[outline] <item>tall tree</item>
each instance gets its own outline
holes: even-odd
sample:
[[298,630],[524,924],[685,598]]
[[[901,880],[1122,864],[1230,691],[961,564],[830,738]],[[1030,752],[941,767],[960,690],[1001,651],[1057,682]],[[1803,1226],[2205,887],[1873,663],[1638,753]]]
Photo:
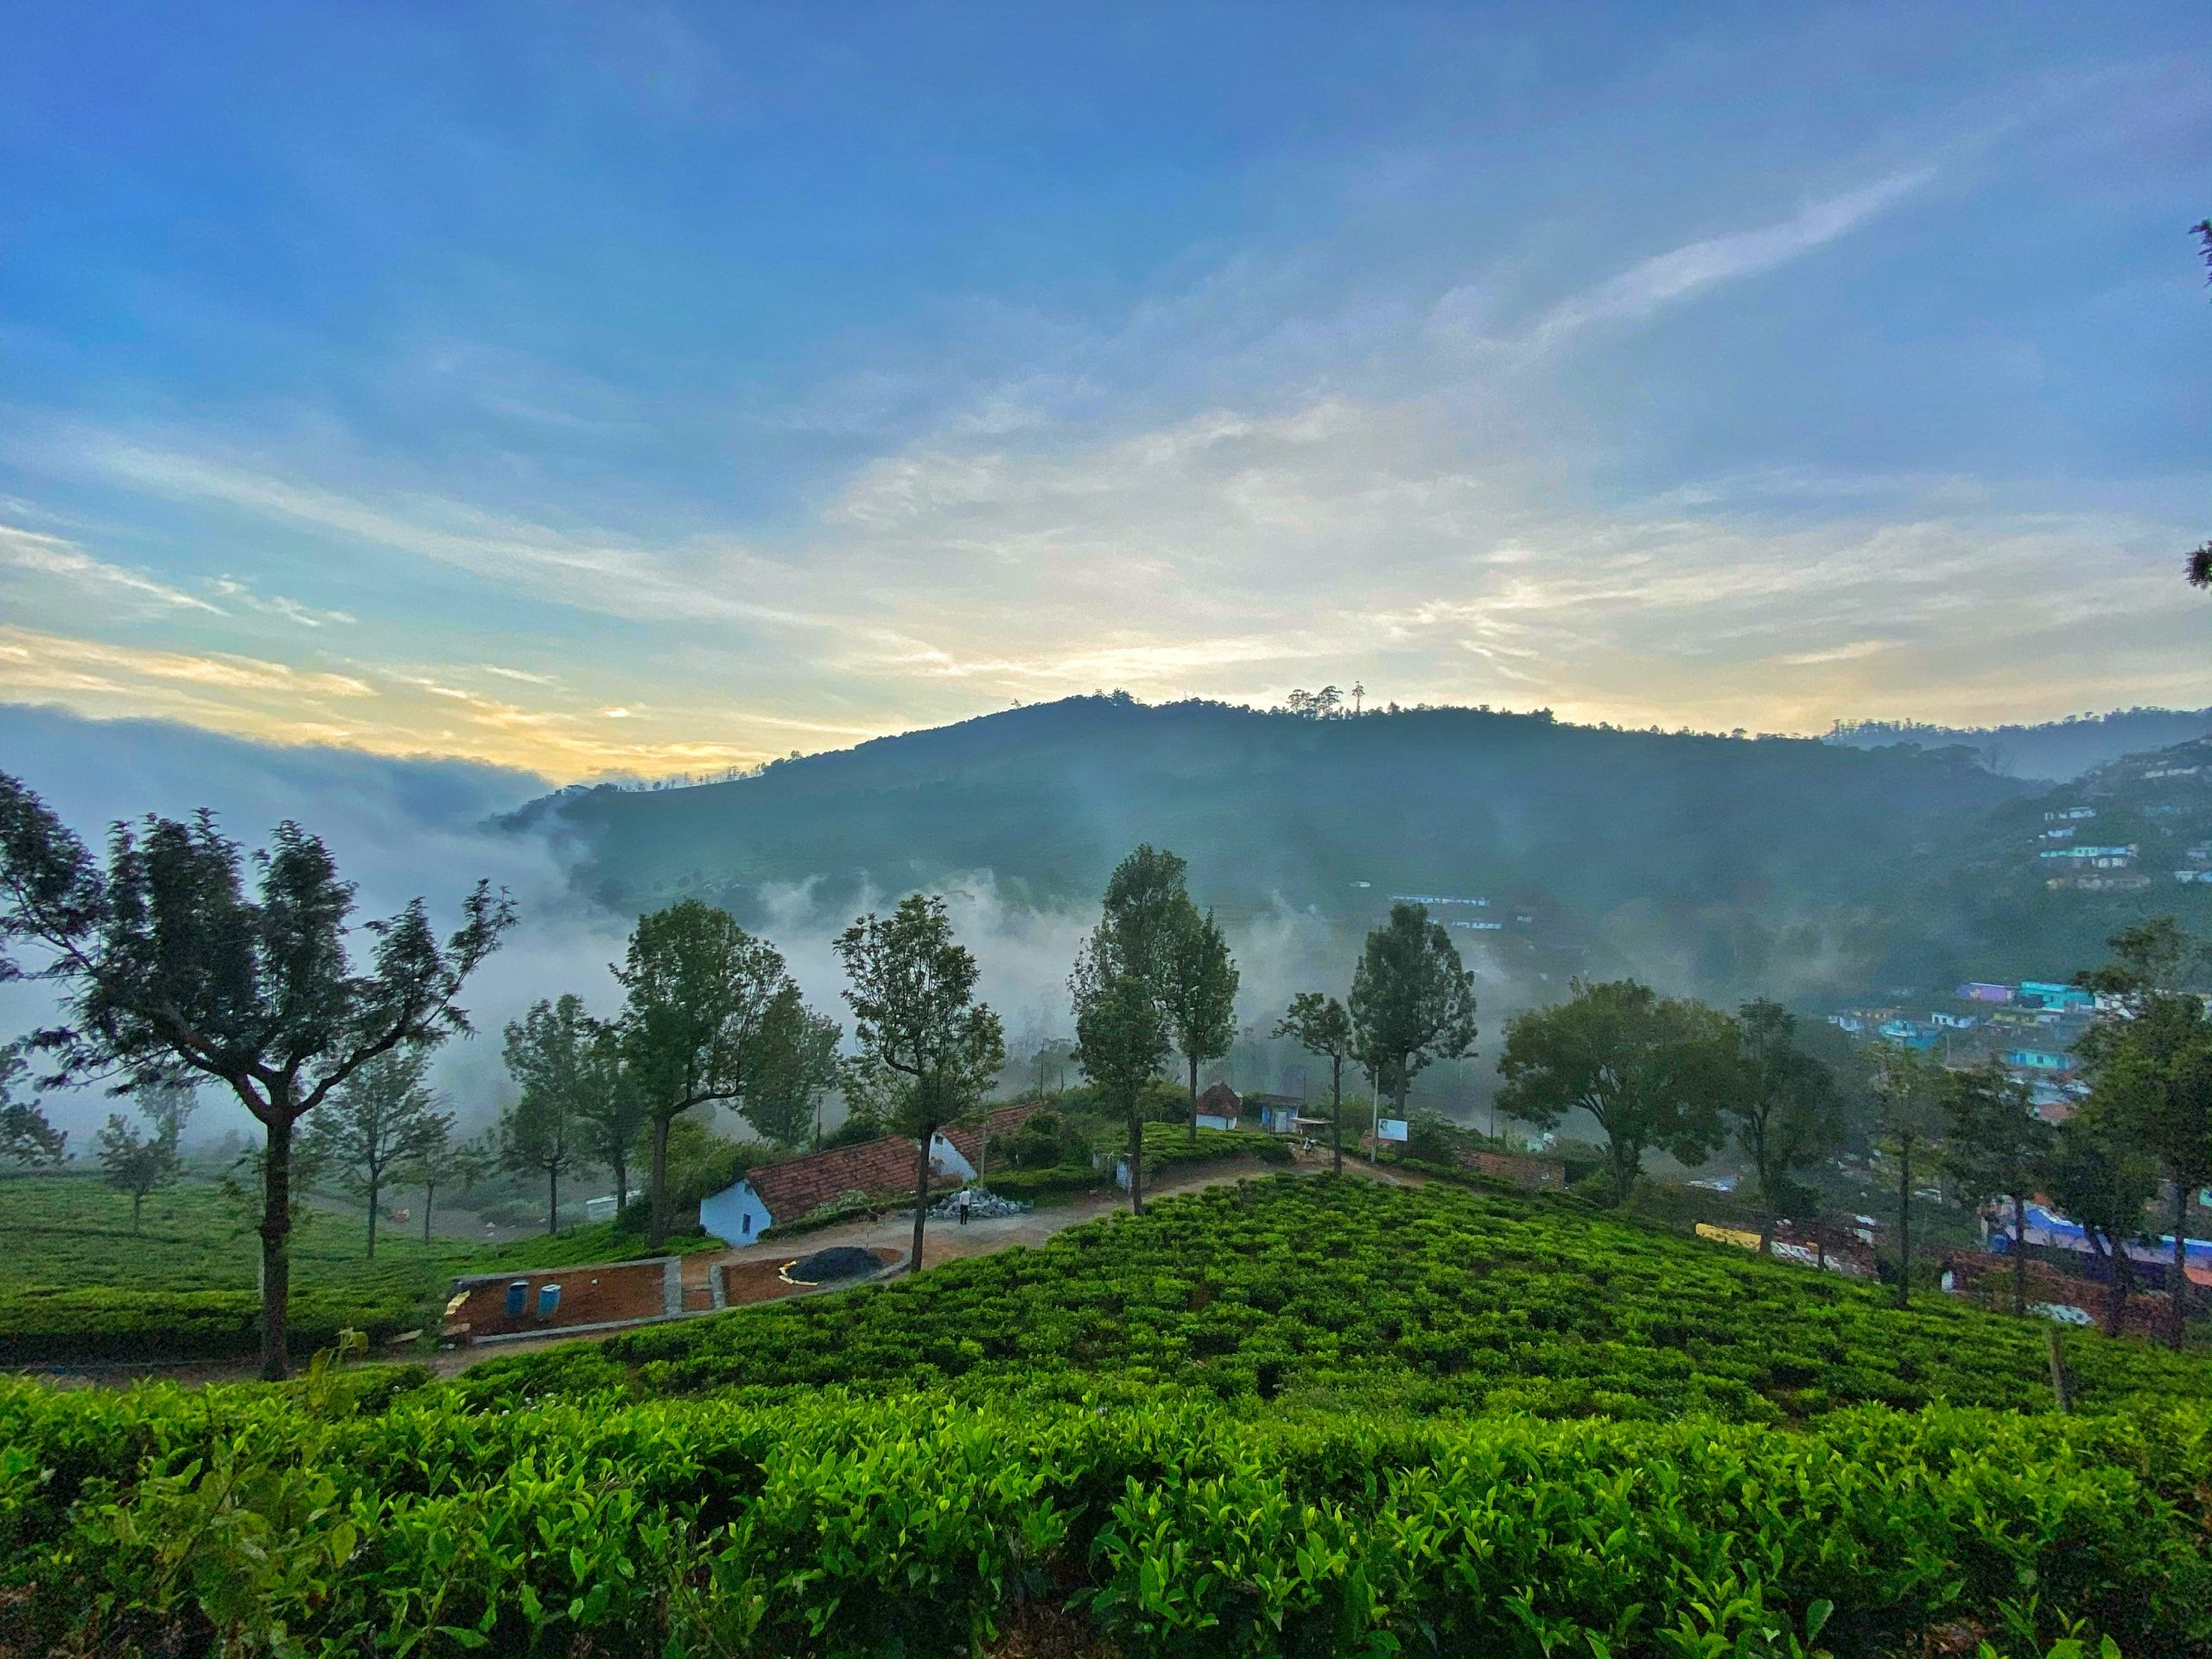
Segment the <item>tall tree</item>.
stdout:
[[629,1160],[648,1115],[636,1077],[626,1058],[622,1032],[617,1023],[587,1018],[578,1033],[572,1099],[575,1135],[588,1161],[606,1166],[612,1173],[618,1210],[630,1197]]
[[2091,1080],[2094,1101],[2115,1128],[2155,1160],[2168,1192],[2172,1243],[2170,1271],[2169,1341],[2178,1348],[2185,1337],[2186,1243],[2191,1196],[2212,1180],[2212,1019],[2201,998],[2180,988],[2202,954],[2171,917],[2126,928],[2109,941],[2113,958],[2106,967],[2079,976],[2080,982],[2120,1002],[2125,1017],[2101,1022],[2087,1033],[2076,1048]]
[[[1168,1005],[1179,939],[1188,939],[1194,913],[1185,885],[1186,862],[1173,853],[1145,843],[1124,858],[1108,880],[1100,918],[1070,978],[1077,1017],[1078,1064],[1128,1120],[1132,1209],[1142,1211],[1142,1087],[1162,1065],[1176,1037]],[[1148,1013],[1137,1007],[1140,1000],[1150,1002]]]
[[1235,1001],[1241,973],[1230,953],[1224,932],[1211,911],[1201,915],[1185,894],[1172,927],[1161,997],[1173,1039],[1185,1062],[1191,1111],[1190,1138],[1195,1144],[1198,1072],[1201,1062],[1226,1055],[1236,1038]]
[[303,1138],[320,1164],[352,1193],[366,1200],[366,1255],[372,1259],[376,1249],[383,1193],[394,1179],[397,1166],[409,1160],[425,1139],[450,1134],[452,1114],[441,1112],[427,1082],[428,1052],[419,1049],[388,1052],[368,1061],[334,1091],[327,1105],[310,1122]]
[[2028,1089],[1993,1059],[1983,1067],[1948,1072],[1943,1080],[1943,1167],[1965,1200],[1980,1206],[2004,1198],[2011,1206],[2013,1313],[2025,1313],[2024,1202],[2055,1147],[2051,1127],[2033,1112]]
[[1124,968],[1111,938],[1103,925],[1084,949],[1069,979],[1077,1027],[1076,1057],[1084,1071],[1099,1090],[1109,1109],[1120,1111],[1126,1122],[1131,1211],[1142,1214],[1142,1090],[1170,1052],[1170,1035],[1159,1003],[1144,979]]
[[1842,1137],[1841,1106],[1834,1076],[1821,1062],[1796,1045],[1795,1016],[1779,1004],[1761,997],[1742,1006],[1738,1015],[1739,1069],[1717,1097],[1723,1116],[1730,1121],[1755,1170],[1762,1203],[1761,1252],[1771,1254],[1779,1198],[1797,1170],[1815,1165],[1837,1148]]
[[791,982],[781,956],[770,944],[750,935],[728,913],[696,899],[686,899],[642,918],[632,933],[624,964],[614,970],[626,994],[623,1046],[627,1071],[645,1105],[651,1139],[649,1247],[658,1249],[667,1235],[667,1140],[670,1125],[679,1115],[705,1103],[741,1100],[764,1067],[772,1011]]
[[500,1160],[506,1167],[543,1175],[548,1181],[548,1233],[557,1232],[558,1186],[561,1176],[585,1161],[588,1137],[582,1109],[588,1099],[601,1099],[611,1085],[612,1058],[597,1027],[575,994],[564,994],[554,1001],[541,1000],[505,1029],[505,1059],[519,1095],[500,1118]]
[[126,1116],[111,1113],[96,1137],[96,1154],[105,1184],[130,1197],[132,1204],[131,1233],[138,1235],[143,1197],[175,1179],[179,1167],[175,1143],[158,1130],[143,1137]]
[[[512,904],[480,881],[463,902],[461,926],[441,941],[421,900],[367,929],[374,941],[365,971],[354,965],[346,942],[355,896],[318,838],[288,821],[254,860],[254,892],[248,893],[243,852],[204,811],[189,823],[156,817],[111,831],[105,869],[32,790],[0,773],[0,981],[30,974],[62,988],[63,1023],[31,1039],[52,1059],[57,1083],[116,1075],[139,1084],[189,1072],[225,1084],[264,1128],[262,1217],[263,1373],[272,1379],[286,1375],[291,1154],[296,1126],[365,1063],[391,1050],[433,1046],[470,1027],[457,999],[464,983],[512,922]],[[41,959],[25,970],[9,952],[26,945]]]
[[1361,1052],[1392,1090],[1395,1117],[1403,1120],[1412,1078],[1435,1060],[1463,1058],[1473,1051],[1476,1001],[1471,978],[1444,926],[1430,920],[1424,906],[1395,903],[1386,925],[1368,933],[1362,957],[1355,969],[1348,1007]]
[[2134,1271],[2127,1245],[2143,1236],[2144,1211],[2158,1188],[2157,1164],[2097,1103],[2094,1103],[2058,1128],[2055,1147],[2042,1172],[2042,1184],[2063,1212],[2082,1226],[2093,1252],[2108,1265],[2110,1278],[2104,1329],[2110,1335],[2120,1333]]
[[843,1032],[838,1022],[806,1007],[795,985],[779,996],[769,1014],[763,1043],[764,1062],[755,1086],[749,1090],[741,1112],[750,1125],[764,1138],[787,1147],[819,1137],[821,1103],[840,1077],[839,1046]]
[[449,1116],[442,1121],[425,1127],[427,1131],[410,1146],[404,1160],[395,1172],[396,1181],[422,1187],[423,1193],[423,1239],[426,1244],[431,1242],[435,1202],[440,1191],[458,1188],[466,1194],[498,1164],[497,1150],[474,1141],[456,1141]]
[[1274,1035],[1294,1039],[1306,1051],[1328,1058],[1332,1065],[1332,1104],[1331,1133],[1333,1173],[1340,1174],[1343,1167],[1341,1131],[1344,1066],[1354,1056],[1356,1042],[1352,1022],[1344,1005],[1335,997],[1311,992],[1294,995],[1287,1012],[1275,1027]]
[[1504,1081],[1499,1108],[1516,1119],[1542,1128],[1555,1127],[1568,1112],[1580,1109],[1596,1122],[1607,1143],[1613,1203],[1624,1203],[1635,1185],[1645,1152],[1657,1147],[1691,1165],[1700,1162],[1725,1137],[1717,1107],[1736,1059],[1734,1031],[1726,1018],[1699,1002],[1659,998],[1650,988],[1632,981],[1592,982],[1575,980],[1567,1002],[1519,1014],[1509,1022],[1500,1071]]
[[855,1014],[856,1039],[866,1059],[903,1083],[893,1128],[917,1139],[916,1185],[910,1273],[921,1271],[933,1136],[985,1097],[1006,1059],[1000,1016],[975,997],[979,969],[975,957],[955,938],[943,899],[915,893],[903,899],[889,918],[863,916],[838,938],[836,946],[849,981],[845,996]]
[[0,1046],[0,1161],[33,1167],[61,1161],[66,1156],[67,1131],[55,1131],[35,1103],[14,1098],[14,1091],[29,1070],[17,1046]]
[[1931,1160],[1942,1134],[1942,1071],[1939,1065],[1923,1052],[1900,1045],[1885,1042],[1872,1046],[1874,1064],[1873,1097],[1874,1120],[1880,1146],[1894,1160],[1897,1173],[1898,1306],[1909,1306],[1911,1274],[1910,1207],[1914,1192],[1914,1161]]

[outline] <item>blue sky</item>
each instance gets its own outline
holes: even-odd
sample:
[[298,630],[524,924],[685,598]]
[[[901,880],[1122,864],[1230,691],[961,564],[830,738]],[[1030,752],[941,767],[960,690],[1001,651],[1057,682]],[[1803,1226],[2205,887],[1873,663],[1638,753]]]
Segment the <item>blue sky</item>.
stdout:
[[180,718],[237,734],[488,759],[557,776],[711,768],[1097,687],[1272,702],[1293,686],[1362,680],[1377,697],[1550,707],[1568,718],[1815,731],[1836,716],[2037,717],[2135,702],[2206,703],[2208,605],[2177,582],[2179,556],[2212,528],[2212,305],[2186,227],[2212,210],[2212,14],[2195,6],[762,8],[537,5],[18,6],[0,62],[0,698]]

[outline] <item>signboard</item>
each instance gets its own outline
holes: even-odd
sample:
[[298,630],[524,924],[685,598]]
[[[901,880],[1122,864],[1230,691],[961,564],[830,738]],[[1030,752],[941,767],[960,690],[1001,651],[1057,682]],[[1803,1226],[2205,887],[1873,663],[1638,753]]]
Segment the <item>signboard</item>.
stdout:
[[1403,1120],[1379,1120],[1376,1131],[1379,1141],[1405,1142],[1408,1139],[1408,1122]]

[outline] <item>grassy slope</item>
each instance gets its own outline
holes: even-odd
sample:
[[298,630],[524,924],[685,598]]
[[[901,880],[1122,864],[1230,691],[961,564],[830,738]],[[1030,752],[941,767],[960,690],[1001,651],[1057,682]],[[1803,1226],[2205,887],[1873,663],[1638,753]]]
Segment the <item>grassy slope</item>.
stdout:
[[[1546,1415],[1669,1416],[1697,1410],[1752,1422],[1809,1415],[1856,1402],[2036,1408],[2048,1402],[2043,1328],[1929,1297],[1899,1313],[1879,1290],[1592,1213],[1573,1202],[1286,1177],[1165,1201],[1142,1218],[1122,1217],[1066,1231],[1045,1246],[949,1264],[916,1280],[632,1334],[590,1353],[561,1350],[479,1368],[470,1384],[482,1397],[517,1389],[605,1387],[628,1364],[651,1393],[761,1384],[925,1385],[950,1379],[976,1393],[1084,1375],[1192,1386],[1218,1395],[1430,1411],[1526,1410]],[[2077,1337],[2070,1344],[2082,1403],[2092,1409],[2145,1398],[2212,1400],[2212,1363],[2135,1344]]]
[[[215,1180],[188,1179],[145,1199],[138,1236],[130,1234],[129,1200],[88,1173],[62,1172],[0,1176],[0,1294],[52,1290],[253,1291],[258,1283],[258,1241],[235,1200]],[[341,1300],[396,1319],[440,1298],[455,1274],[621,1259],[643,1254],[641,1240],[606,1223],[581,1227],[562,1235],[487,1246],[446,1238],[424,1244],[418,1231],[391,1225],[380,1230],[376,1259],[365,1257],[365,1224],[358,1217],[308,1210],[297,1220],[291,1247],[295,1291]]]

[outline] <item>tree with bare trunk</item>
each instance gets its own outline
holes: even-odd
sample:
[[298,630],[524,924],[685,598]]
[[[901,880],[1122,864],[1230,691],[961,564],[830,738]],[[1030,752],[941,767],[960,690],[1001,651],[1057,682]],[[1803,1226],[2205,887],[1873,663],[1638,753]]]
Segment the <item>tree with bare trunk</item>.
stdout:
[[1160,995],[1174,1044],[1185,1060],[1191,1115],[1190,1140],[1197,1141],[1198,1071],[1202,1063],[1227,1054],[1236,1036],[1235,1000],[1241,977],[1221,928],[1210,911],[1202,915],[1185,893],[1171,919]]
[[1763,997],[1742,1005],[1738,1014],[1737,1067],[1716,1097],[1723,1117],[1729,1120],[1744,1150],[1751,1159],[1761,1201],[1760,1252],[1772,1254],[1779,1195],[1789,1188],[1796,1171],[1817,1163],[1840,1144],[1843,1134],[1840,1101],[1833,1075],[1821,1062],[1796,1044],[1796,1018],[1779,1004]]
[[[252,892],[243,851],[204,811],[188,823],[156,817],[111,830],[105,868],[35,793],[16,779],[0,773],[0,979],[35,976],[61,989],[63,1022],[32,1035],[32,1047],[50,1058],[56,1084],[119,1077],[134,1087],[196,1074],[227,1085],[264,1129],[262,1195],[263,1374],[273,1379],[286,1376],[293,1138],[296,1125],[365,1063],[392,1050],[433,1046],[470,1028],[458,994],[513,920],[511,902],[482,882],[463,901],[461,926],[441,941],[418,899],[393,918],[365,925],[373,942],[365,972],[355,967],[346,944],[355,899],[320,839],[287,821],[252,859]],[[27,947],[35,958],[27,968],[9,953]]]
[[1343,1166],[1341,1129],[1344,1065],[1355,1055],[1356,1039],[1351,1020],[1343,1003],[1332,996],[1311,992],[1297,994],[1274,1029],[1275,1036],[1294,1039],[1306,1051],[1328,1058],[1332,1065],[1332,1103],[1331,1135],[1333,1173],[1341,1174]]
[[1465,1058],[1473,1051],[1476,1001],[1471,977],[1445,928],[1430,918],[1423,905],[1394,902],[1387,924],[1370,932],[1353,977],[1348,1010],[1357,1031],[1360,1054],[1391,1089],[1394,1117],[1403,1120],[1411,1080],[1434,1060]]
[[1932,1162],[1942,1133],[1942,1096],[1943,1075],[1940,1066],[1923,1052],[1897,1044],[1885,1042],[1874,1046],[1874,1102],[1876,1123],[1884,1151],[1894,1160],[1897,1170],[1898,1273],[1897,1297],[1899,1308],[1909,1306],[1911,1274],[1910,1206],[1915,1193],[1915,1159]]
[[622,1046],[626,1071],[644,1104],[651,1135],[647,1246],[658,1249],[667,1236],[667,1148],[670,1125],[683,1113],[706,1103],[741,1100],[765,1067],[764,1045],[775,1034],[771,1013],[793,984],[779,952],[745,931],[728,913],[696,899],[685,899],[642,918],[632,933],[625,962],[613,970],[626,992]]
[[2202,958],[2202,950],[2171,917],[2138,923],[2113,936],[2108,965],[2077,976],[2077,982],[2117,1004],[2123,1017],[2101,1021],[2085,1034],[2076,1049],[2093,1085],[2092,1102],[2131,1144],[2156,1160],[2169,1198],[2172,1230],[2169,1339],[2177,1348],[2185,1338],[2186,1244],[2191,1196],[2212,1180],[2212,1020],[2199,995],[2183,988]]
[[979,972],[976,957],[955,939],[943,899],[915,893],[905,898],[888,918],[870,915],[857,919],[835,943],[849,982],[845,995],[855,1014],[855,1033],[864,1062],[893,1079],[892,1127],[917,1140],[915,1202],[909,1273],[921,1271],[933,1139],[941,1128],[981,1103],[1006,1060],[1000,1016],[974,996]]
[[2026,1308],[2024,1204],[2055,1145],[2052,1129],[2031,1108],[2028,1089],[1993,1058],[1984,1067],[1947,1073],[1943,1084],[1944,1123],[1942,1166],[1967,1202],[1982,1205],[2004,1198],[2011,1207],[2013,1313],[2019,1316]]
[[426,1080],[428,1052],[417,1050],[390,1052],[370,1061],[346,1080],[324,1109],[310,1120],[302,1139],[318,1163],[348,1190],[366,1201],[366,1255],[375,1256],[383,1192],[395,1179],[397,1166],[411,1158],[424,1141],[450,1135],[453,1115],[441,1111]]

